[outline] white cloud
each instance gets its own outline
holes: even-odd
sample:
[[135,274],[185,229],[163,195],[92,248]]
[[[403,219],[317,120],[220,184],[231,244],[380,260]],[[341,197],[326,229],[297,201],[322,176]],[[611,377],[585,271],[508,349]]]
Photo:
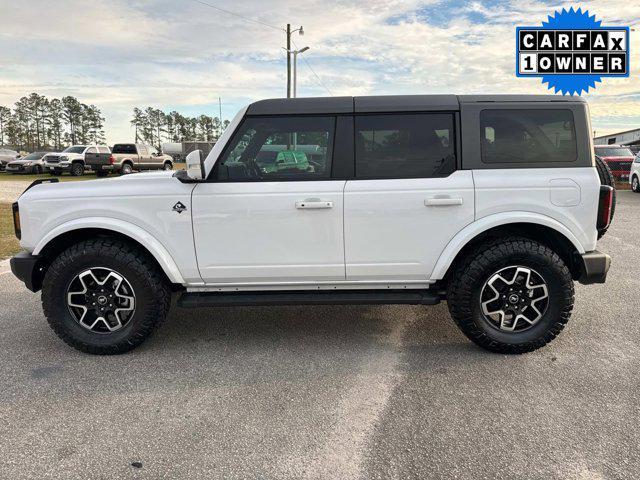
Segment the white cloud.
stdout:
[[[281,96],[285,93],[284,32],[243,20],[189,0],[175,1],[75,0],[14,2],[0,0],[3,27],[0,36],[3,65],[0,69],[0,104],[9,105],[34,90],[49,96],[75,95],[84,102],[97,104],[106,116],[108,140],[114,142],[131,137],[129,118],[132,106],[152,106],[214,114],[217,97],[222,96],[227,118],[242,104],[263,97]],[[312,47],[304,54],[333,95],[348,95],[404,93],[549,93],[539,79],[523,79],[514,77],[514,38],[516,25],[540,24],[554,8],[543,2],[512,2],[501,8],[480,1],[448,3],[433,0],[309,1],[257,0],[238,1],[206,0],[207,2],[269,24],[283,27],[288,20],[295,26],[304,25],[306,36],[293,35],[297,45]],[[640,97],[628,95],[640,92],[640,77],[633,75],[628,79],[605,79],[590,96],[595,127],[612,128],[627,121],[640,123]],[[609,24],[640,23],[640,6],[619,0],[600,0],[581,4]],[[299,66],[299,91],[302,96],[328,94],[303,62]],[[640,42],[637,31],[631,36],[632,69],[640,67]]]

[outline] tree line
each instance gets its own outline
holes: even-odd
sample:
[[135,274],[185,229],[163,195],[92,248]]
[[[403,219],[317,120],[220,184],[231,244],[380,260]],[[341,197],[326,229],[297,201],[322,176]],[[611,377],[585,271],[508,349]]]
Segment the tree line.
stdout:
[[141,141],[159,148],[162,142],[204,141],[214,142],[230,122],[227,120],[221,122],[220,118],[204,115],[193,117],[186,116],[174,111],[165,114],[162,110],[149,107],[143,109],[135,107],[131,123],[135,130],[135,142]]
[[20,150],[33,151],[43,149],[60,149],[67,144],[105,143],[104,119],[99,108],[94,105],[89,105],[82,103],[76,98],[72,96],[50,99],[37,93],[32,93],[21,98],[14,104],[13,109],[5,106],[0,106],[0,145],[9,144]]

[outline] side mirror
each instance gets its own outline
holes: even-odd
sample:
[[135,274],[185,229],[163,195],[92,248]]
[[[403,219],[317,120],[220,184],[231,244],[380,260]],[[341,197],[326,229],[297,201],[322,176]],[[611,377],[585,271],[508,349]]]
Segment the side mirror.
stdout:
[[186,171],[189,178],[195,180],[202,180],[204,177],[204,160],[202,157],[202,150],[194,150],[187,155],[186,160]]

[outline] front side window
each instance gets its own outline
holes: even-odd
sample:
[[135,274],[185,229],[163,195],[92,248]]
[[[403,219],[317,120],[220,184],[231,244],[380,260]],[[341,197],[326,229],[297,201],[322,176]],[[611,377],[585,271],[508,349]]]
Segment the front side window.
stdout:
[[355,122],[355,168],[356,178],[365,179],[420,178],[444,177],[450,175],[455,169],[455,151],[454,118],[451,113],[426,113],[422,114],[365,115],[357,116]]
[[249,117],[244,121],[232,140],[228,149],[215,170],[217,179],[229,181],[279,181],[328,179],[330,175],[335,117],[283,117]]
[[575,161],[577,157],[577,149],[573,113],[569,110],[549,109],[514,110],[483,110],[480,114],[481,144],[482,162],[487,163],[546,163]]
[[61,153],[79,153],[77,154],[83,153],[86,147],[84,146],[70,146],[72,147],[68,147]]

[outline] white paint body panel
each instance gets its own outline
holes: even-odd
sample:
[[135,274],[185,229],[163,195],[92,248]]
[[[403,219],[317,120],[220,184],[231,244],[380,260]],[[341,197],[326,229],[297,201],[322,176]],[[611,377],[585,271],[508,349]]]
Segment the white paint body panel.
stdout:
[[347,182],[345,190],[345,255],[347,280],[425,281],[429,279],[440,254],[451,239],[462,229],[474,221],[474,195],[473,176],[471,171],[458,171],[445,178],[376,180],[359,180]]
[[[245,284],[281,282],[286,283],[344,280],[343,211],[343,193],[345,181],[303,181],[299,182],[271,182],[201,183],[194,189],[192,210],[195,243],[200,273],[205,282],[214,285],[239,282]],[[296,209],[296,203],[310,201],[332,202],[332,208]]]
[[589,251],[595,249],[597,238],[596,226],[600,183],[596,170],[592,167],[579,168],[502,169],[478,170],[473,171],[476,191],[476,222],[491,215],[509,212],[513,222],[518,222],[518,212],[540,215],[554,220],[560,224],[574,236],[580,251]]
[[148,248],[164,269],[168,276],[178,283],[202,283],[197,267],[193,242],[191,218],[188,212],[179,214],[171,209],[178,200],[189,206],[193,184],[185,184],[172,177],[173,172],[147,172],[121,177],[78,182],[69,182],[37,185],[22,195],[19,202],[23,235],[21,245],[25,250],[38,254],[48,241],[64,232],[81,228],[101,228],[110,229],[132,237]]

